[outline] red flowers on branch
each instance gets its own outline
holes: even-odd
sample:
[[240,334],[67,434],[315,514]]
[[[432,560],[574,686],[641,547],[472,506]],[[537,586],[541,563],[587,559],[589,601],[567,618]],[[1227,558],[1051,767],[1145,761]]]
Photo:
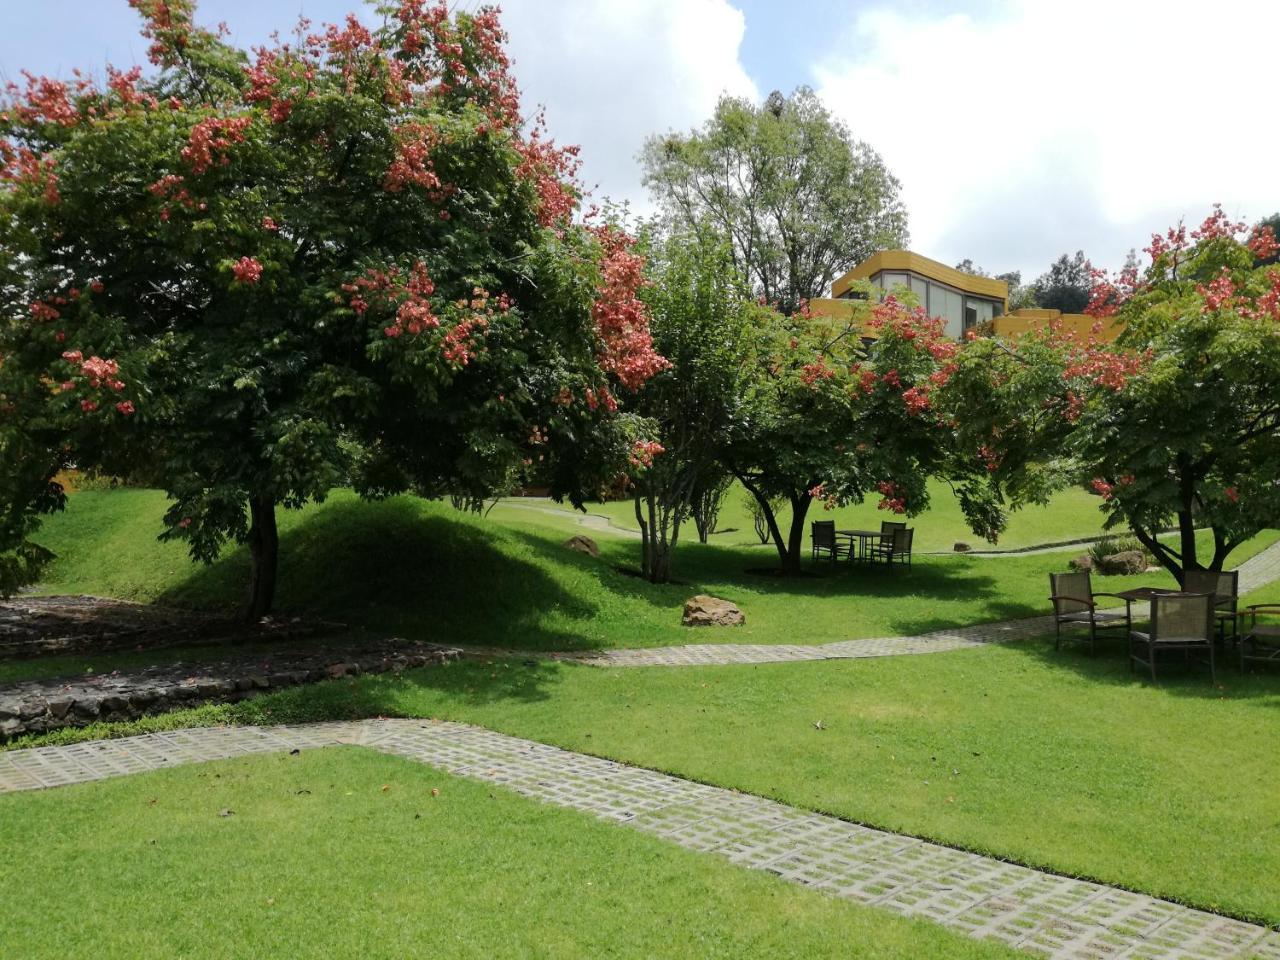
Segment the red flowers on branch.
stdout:
[[607,225],[591,229],[602,247],[601,274],[592,314],[599,343],[597,358],[602,370],[616,377],[627,389],[636,390],[650,377],[671,365],[653,349],[647,309],[637,293],[645,283],[643,257],[633,252],[634,240],[618,228]]
[[235,283],[249,285],[256,284],[260,281],[263,271],[263,266],[256,258],[244,256],[231,265]]
[[246,116],[231,118],[208,118],[197,123],[190,133],[188,145],[181,151],[181,156],[191,167],[194,173],[203,174],[216,163],[225,166],[231,162],[226,152],[231,146],[245,142],[245,132],[253,120]]

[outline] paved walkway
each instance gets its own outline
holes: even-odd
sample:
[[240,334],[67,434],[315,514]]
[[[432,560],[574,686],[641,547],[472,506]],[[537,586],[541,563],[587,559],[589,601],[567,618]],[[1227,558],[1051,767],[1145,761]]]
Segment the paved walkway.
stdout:
[[[1028,639],[1053,633],[1054,627],[1052,615],[935,631],[917,636],[871,638],[810,645],[694,644],[653,648],[630,648],[556,654],[549,655],[555,659],[610,667],[728,665],[879,657],[935,653]],[[1280,544],[1279,540],[1239,566],[1239,590],[1242,595],[1280,579]]]
[[741,866],[760,870],[860,903],[936,922],[977,938],[992,938],[1040,955],[1077,960],[1108,958],[1246,958],[1280,960],[1280,932],[1099,884],[1059,876],[793,808],[779,803],[461,724],[415,720],[370,720],[295,726],[202,728],[80,744],[0,753],[0,794],[85,782],[188,763],[341,744],[357,744],[433,766],[452,774],[501,785],[535,800],[580,810],[699,851],[716,853]]

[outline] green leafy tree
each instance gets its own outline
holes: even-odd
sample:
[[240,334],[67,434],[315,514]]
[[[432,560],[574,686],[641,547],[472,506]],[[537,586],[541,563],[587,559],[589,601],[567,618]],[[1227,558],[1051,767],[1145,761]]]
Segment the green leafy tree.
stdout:
[[649,257],[650,283],[642,293],[649,308],[654,344],[671,365],[651,378],[627,405],[651,423],[658,447],[637,444],[634,456],[637,470],[633,494],[636,515],[643,537],[643,570],[652,582],[667,582],[681,525],[694,511],[699,498],[723,489],[724,471],[718,461],[719,441],[737,416],[758,345],[761,318],[770,312],[758,305],[734,269],[728,245],[706,230],[698,232],[680,232],[654,240]]
[[638,291],[643,265],[618,230],[575,225],[574,155],[522,120],[495,11],[450,15],[446,5],[407,0],[382,6],[383,26],[371,33],[355,18],[249,54],[195,23],[192,0],[130,0],[141,14],[156,74],[108,69],[105,85],[29,77],[0,113],[0,449],[7,454],[0,489],[8,583],[34,575],[33,518],[62,504],[53,474],[65,465],[140,479],[165,488],[172,499],[162,536],[187,541],[194,558],[211,561],[228,541],[247,542],[254,565],[245,613],[257,618],[272,606],[278,554],[276,507],[298,507],[344,482],[373,497],[409,489],[473,503],[537,471],[559,494],[578,500],[610,469],[623,466],[631,430],[615,414],[614,390],[635,388],[664,364],[651,348]]
[[[943,338],[940,322],[891,298],[847,319],[810,316],[806,310],[790,318],[776,314],[767,329],[768,347],[760,356],[741,415],[724,438],[722,461],[754,498],[777,551],[782,574],[800,573],[806,518],[814,500],[832,507],[878,495],[880,508],[913,517],[929,505],[927,477],[940,475],[952,483],[975,530],[991,538],[999,532],[983,472],[969,459],[953,457],[950,422],[933,403],[933,395],[947,380],[960,345]],[[775,505],[779,498],[790,506],[789,529],[781,529]],[[862,339],[868,327],[875,337],[868,347]]]
[[[1280,391],[1280,267],[1253,265],[1277,252],[1272,234],[1258,230],[1246,239],[1244,224],[1230,222],[1218,208],[1191,233],[1181,225],[1153,238],[1145,271],[1132,262],[1115,277],[1101,276],[1092,291],[1088,312],[1125,325],[1117,344],[1082,343],[1055,331],[1023,337],[1014,345],[991,340],[966,351],[947,387],[952,408],[970,413],[960,427],[963,444],[988,450],[995,482],[1015,502],[1040,500],[1067,483],[1079,483],[1101,495],[1107,528],[1128,527],[1159,562],[1181,580],[1186,570],[1221,570],[1232,549],[1280,518]],[[1213,546],[1203,554],[1195,536],[1198,527],[1211,530]],[[1176,544],[1159,540],[1156,534],[1170,526],[1178,531]]]
[[1063,253],[1034,284],[1036,305],[1044,309],[1056,309],[1066,313],[1081,313],[1089,302],[1093,282],[1092,265],[1080,250],[1073,256]]
[[711,119],[699,131],[650,137],[642,155],[646,183],[670,219],[687,227],[707,223],[730,239],[735,265],[759,295],[788,315],[799,309],[803,300],[826,295],[832,281],[876,250],[906,246],[907,216],[899,197],[899,185],[873,148],[855,139],[845,125],[832,117],[812,90],[801,86],[789,98],[773,92],[762,107],[740,98],[722,97]]

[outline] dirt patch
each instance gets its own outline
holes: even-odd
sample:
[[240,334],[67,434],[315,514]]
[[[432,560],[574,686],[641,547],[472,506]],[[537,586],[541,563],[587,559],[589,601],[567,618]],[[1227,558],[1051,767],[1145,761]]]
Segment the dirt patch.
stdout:
[[0,602],[0,659],[26,659],[44,656],[119,650],[143,650],[182,645],[224,644],[304,639],[336,633],[343,628],[338,624],[294,618],[265,619],[254,625],[228,616],[87,596],[26,597]]

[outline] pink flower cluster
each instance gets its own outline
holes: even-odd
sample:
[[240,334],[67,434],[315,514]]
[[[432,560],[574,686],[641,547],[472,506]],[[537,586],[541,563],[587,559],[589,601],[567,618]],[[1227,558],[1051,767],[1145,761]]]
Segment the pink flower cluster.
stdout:
[[670,363],[653,349],[647,308],[637,294],[646,283],[643,273],[645,259],[631,251],[635,240],[611,225],[591,229],[602,247],[601,276],[591,314],[600,344],[596,358],[604,371],[615,376],[624,387],[634,391],[655,374],[670,367]]
[[801,369],[801,379],[806,385],[816,389],[817,383],[821,380],[827,380],[835,377],[836,371],[827,365],[825,357],[820,356],[817,361],[804,365]]
[[45,202],[52,207],[62,202],[58,187],[59,179],[55,170],[56,161],[52,154],[41,155],[24,147],[14,149],[7,140],[0,138],[0,181],[29,186],[41,192]]
[[1250,250],[1257,259],[1266,261],[1276,255],[1280,250],[1280,244],[1277,240],[1273,227],[1264,224],[1256,226],[1251,234],[1247,244]]
[[[86,386],[93,389],[106,388],[118,393],[125,389],[126,384],[118,378],[118,363],[114,360],[93,356],[86,359],[81,351],[73,350],[62,353],[62,359],[75,368]],[[125,416],[132,415],[135,411],[134,404],[126,399],[113,404],[118,413]],[[96,411],[100,405],[97,399],[87,397],[80,400],[81,412],[88,413]],[[65,392],[73,390],[78,385],[74,379],[61,382],[60,389]]]
[[187,146],[181,152],[182,158],[189,163],[194,173],[203,174],[216,163],[226,166],[231,160],[225,153],[231,146],[244,142],[246,130],[253,120],[249,117],[208,118],[197,123],[192,129]]
[[905,492],[896,484],[890,481],[883,481],[877,484],[877,489],[882,497],[878,504],[878,509],[885,510],[900,514],[904,514],[906,510]]
[[514,145],[522,158],[515,175],[532,183],[538,197],[537,210],[538,221],[545,228],[567,221],[571,215],[577,202],[574,181],[580,165],[578,146],[557,147],[553,140],[544,139],[544,128],[541,116],[528,139],[517,138]]
[[27,71],[21,71],[26,83],[25,91],[13,83],[6,84],[6,92],[14,101],[13,111],[22,122],[28,124],[50,123],[66,127],[73,126],[81,120],[80,115],[71,101],[67,84],[44,76],[37,76]]
[[397,338],[407,332],[414,335],[440,326],[440,321],[434,312],[430,300],[435,292],[435,286],[427,271],[425,264],[419,261],[413,265],[406,280],[402,281],[400,268],[393,266],[385,270],[370,268],[363,275],[341,287],[349,298],[348,303],[358,316],[363,316],[371,306],[394,312],[394,321],[383,329],[386,337]]
[[125,107],[140,106],[150,109],[156,109],[159,104],[153,95],[140,93],[136,86],[142,75],[142,67],[136,66],[127,71],[122,72],[108,65],[106,69],[108,78],[108,86],[117,96]]
[[646,469],[652,466],[655,457],[664,452],[664,447],[656,441],[636,440],[632,445],[628,460],[633,468]]
[[260,281],[263,271],[263,265],[254,257],[243,256],[233,263],[232,268],[235,283],[249,285],[256,284]]
[[148,50],[149,59],[157,66],[171,66],[179,62],[189,43],[192,30],[192,18],[194,3],[190,0],[129,0],[129,4],[145,18],[143,36],[153,41]]
[[442,203],[457,189],[456,185],[443,183],[435,171],[431,152],[441,143],[439,132],[427,124],[407,123],[395,130],[396,155],[385,175],[383,185],[388,192],[398,192],[409,186],[414,186],[427,191],[428,198],[435,203]]

